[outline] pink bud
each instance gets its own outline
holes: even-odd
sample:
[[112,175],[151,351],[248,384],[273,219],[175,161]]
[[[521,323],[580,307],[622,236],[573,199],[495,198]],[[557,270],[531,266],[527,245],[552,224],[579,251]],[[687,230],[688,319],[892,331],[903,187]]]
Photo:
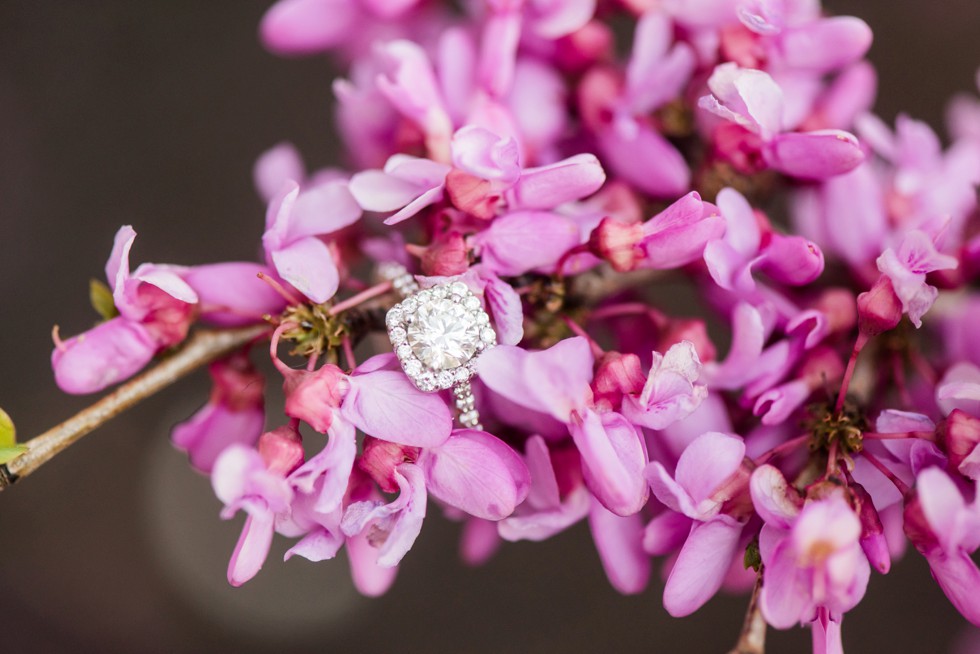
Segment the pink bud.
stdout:
[[556,41],[555,60],[561,69],[571,72],[584,71],[599,62],[611,59],[613,53],[614,35],[608,25],[594,19],[578,30]]
[[590,130],[597,131],[603,129],[612,123],[613,117],[613,108],[611,103],[621,95],[622,79],[616,71],[607,67],[594,67],[586,73],[580,82],[577,91],[579,111],[583,121]]
[[346,376],[340,368],[331,364],[327,364],[315,371],[296,370],[283,366],[279,370],[284,374],[284,391],[286,395],[285,412],[288,416],[304,421],[319,433],[326,433],[332,423],[333,413],[340,405],[347,388]]
[[209,367],[209,372],[212,378],[213,384],[210,400],[213,404],[226,406],[233,411],[242,411],[264,406],[265,379],[254,367],[244,353],[239,352],[227,359],[214,362]]
[[897,326],[901,319],[903,313],[901,300],[897,297],[890,279],[882,274],[870,290],[859,295],[857,299],[859,332],[864,336],[871,337],[892,329]]
[[590,251],[597,256],[609,262],[616,271],[625,272],[634,269],[637,262],[643,258],[645,252],[638,246],[644,237],[642,224],[625,224],[612,218],[605,217],[593,231],[590,237],[589,244]]
[[951,468],[959,470],[964,461],[980,443],[980,418],[974,417],[959,409],[954,409],[949,415],[940,429],[941,433],[941,442],[948,456]]
[[927,552],[939,547],[939,542],[923,511],[920,500],[916,494],[906,498],[903,514],[905,534],[919,552]]
[[717,351],[707,332],[705,321],[698,319],[677,319],[671,321],[665,330],[661,333],[657,347],[658,351],[665,352],[672,346],[683,341],[688,341],[692,343],[699,358],[702,363],[713,361],[717,359]]
[[614,410],[619,410],[624,394],[639,393],[642,389],[646,380],[643,373],[639,357],[634,354],[622,354],[618,352],[607,352],[601,358],[592,384],[594,395],[594,400],[597,405],[601,402]]
[[491,181],[474,176],[454,168],[446,177],[446,191],[453,205],[459,209],[475,217],[485,220],[490,220],[496,215],[498,207],[502,204],[502,196]]
[[890,556],[881,521],[870,495],[861,485],[852,481],[849,486],[852,492],[862,529],[860,544],[871,565],[881,573],[886,574],[890,568]]
[[358,461],[358,467],[372,478],[384,492],[391,493],[398,492],[399,486],[394,474],[397,467],[406,462],[413,463],[417,460],[419,453],[419,448],[406,446],[366,436],[362,455]]
[[461,275],[469,269],[469,252],[462,234],[457,231],[451,231],[435,237],[429,246],[411,252],[421,257],[421,267],[424,274],[428,276],[452,276]]
[[259,439],[258,446],[259,453],[268,470],[272,472],[286,476],[300,465],[305,457],[300,436],[296,430],[289,426],[282,426],[272,431],[264,433]]

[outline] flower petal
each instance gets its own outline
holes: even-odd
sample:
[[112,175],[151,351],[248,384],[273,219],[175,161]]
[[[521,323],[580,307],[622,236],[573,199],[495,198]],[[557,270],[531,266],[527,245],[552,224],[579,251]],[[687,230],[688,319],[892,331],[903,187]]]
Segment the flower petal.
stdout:
[[583,474],[587,487],[604,506],[617,515],[626,516],[637,512],[646,504],[649,490],[642,471],[648,462],[645,444],[634,426],[619,414],[610,412],[600,415],[591,410],[586,410],[584,414],[570,426],[571,435],[582,457]]
[[624,594],[635,594],[643,591],[648,582],[651,569],[650,557],[642,548],[643,527],[641,515],[634,515],[623,517],[610,512],[594,499],[589,515],[590,529],[604,569],[609,580],[615,589]]
[[402,372],[382,370],[350,377],[350,390],[341,407],[341,415],[367,434],[385,440],[409,446],[432,447],[445,443],[451,434],[453,418],[449,408],[440,396],[419,391]]
[[671,570],[664,589],[664,606],[668,613],[675,617],[682,617],[692,613],[702,606],[720,589],[737,550],[743,525],[725,516],[720,516],[708,522],[695,523]]

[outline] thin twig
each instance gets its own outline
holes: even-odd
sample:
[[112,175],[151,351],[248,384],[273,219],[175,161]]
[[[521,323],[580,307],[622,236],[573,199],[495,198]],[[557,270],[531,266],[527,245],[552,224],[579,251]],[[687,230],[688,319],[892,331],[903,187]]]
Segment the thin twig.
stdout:
[[728,654],[765,654],[765,640],[767,625],[761,613],[758,600],[762,585],[762,575],[760,571],[755,583],[739,638],[734,648]]
[[6,464],[0,466],[0,490],[27,476],[82,437],[123,412],[195,370],[267,334],[270,330],[266,324],[242,328],[217,331],[199,331],[189,338],[181,348],[154,367],[139,375],[73,417],[26,442],[27,451]]

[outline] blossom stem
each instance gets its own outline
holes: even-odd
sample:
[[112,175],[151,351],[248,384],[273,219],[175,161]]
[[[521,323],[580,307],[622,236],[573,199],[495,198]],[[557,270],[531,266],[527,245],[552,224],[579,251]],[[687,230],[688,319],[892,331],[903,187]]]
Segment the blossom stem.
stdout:
[[729,654],[764,654],[767,625],[760,609],[759,600],[762,584],[762,575],[760,571],[754,586],[738,641]]
[[562,316],[562,318],[572,332],[577,335],[585,339],[589,344],[593,354],[597,358],[601,357],[604,353],[604,351],[599,344],[585,331],[586,330],[570,318],[566,316]]
[[933,442],[935,442],[936,438],[934,432],[916,431],[909,432],[889,433],[867,432],[862,432],[862,439],[883,440],[893,440],[917,438]]
[[393,282],[388,280],[368,288],[343,301],[340,302],[330,308],[329,315],[334,316],[346,310],[354,307],[368,300],[391,291],[393,286]]
[[865,450],[862,454],[865,459],[875,467],[887,478],[892,482],[904,497],[909,493],[909,486],[896,476],[895,473],[874,456]]
[[348,367],[353,371],[357,364],[353,349],[352,343],[349,335],[345,335],[342,340],[342,347]]
[[128,409],[172,384],[196,369],[268,335],[269,325],[256,325],[243,328],[217,331],[205,330],[199,331],[189,338],[179,350],[142,374],[136,377],[66,421],[27,441],[27,451],[4,465],[0,465],[0,491],[33,472],[79,439]]
[[809,438],[809,434],[803,434],[772,448],[755,459],[756,465],[761,465],[776,457],[794,449],[807,442]]
[[864,334],[859,333],[854,346],[845,371],[837,399],[835,409],[835,413],[840,413],[843,409],[847,391],[855,370],[858,357],[861,351],[868,341],[868,337]]

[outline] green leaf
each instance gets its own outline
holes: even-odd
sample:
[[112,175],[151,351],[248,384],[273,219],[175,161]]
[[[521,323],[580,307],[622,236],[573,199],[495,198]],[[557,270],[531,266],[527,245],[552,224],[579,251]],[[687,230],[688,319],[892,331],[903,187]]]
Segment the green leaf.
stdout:
[[0,465],[6,464],[19,456],[28,450],[27,445],[14,445],[10,447],[0,447]]
[[16,432],[14,424],[9,415],[2,409],[0,409],[0,448],[10,447],[16,445]]
[[106,284],[96,279],[91,279],[89,291],[90,303],[95,310],[103,319],[108,320],[118,316],[119,312],[115,306],[112,292]]

